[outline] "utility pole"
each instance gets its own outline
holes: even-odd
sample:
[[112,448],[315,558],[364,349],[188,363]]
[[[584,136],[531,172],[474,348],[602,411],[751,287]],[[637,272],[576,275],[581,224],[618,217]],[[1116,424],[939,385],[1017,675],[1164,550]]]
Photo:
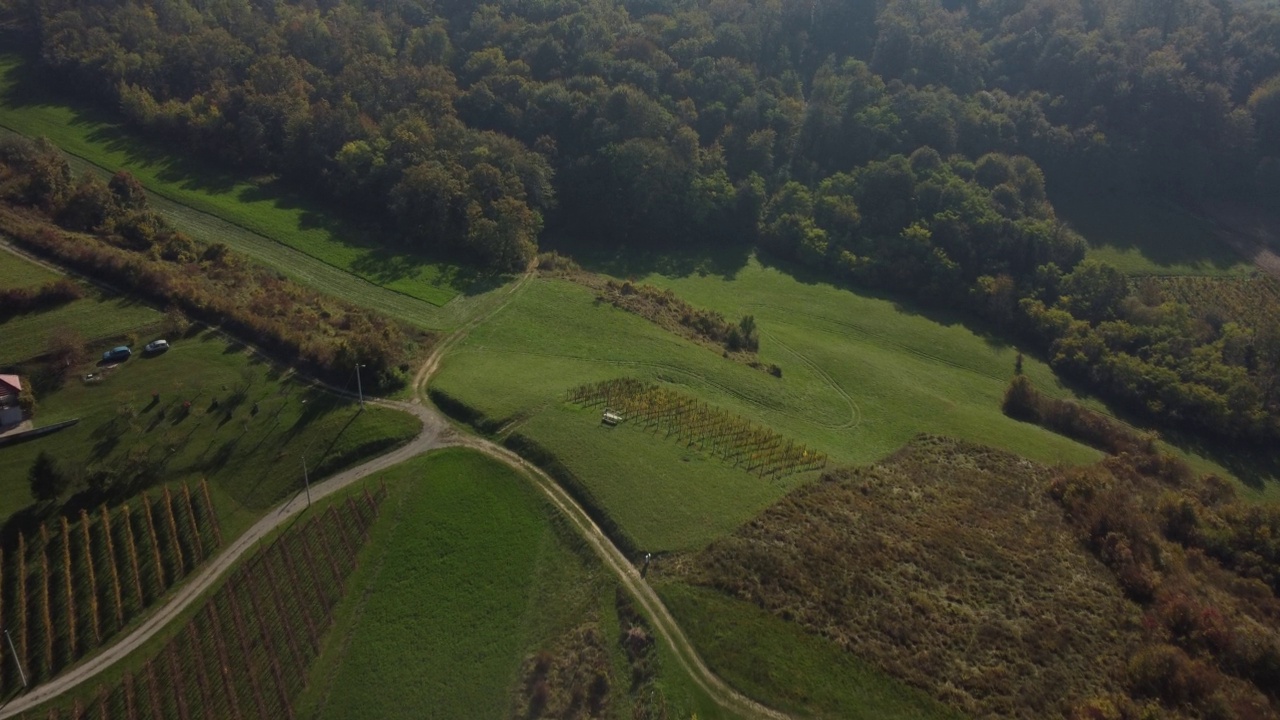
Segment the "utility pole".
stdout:
[[302,455],[302,463],[304,474],[304,485],[306,490],[307,500],[307,507],[309,508],[311,504],[311,498],[309,486],[309,481],[306,462],[305,459],[305,455]]
[[28,682],[20,660],[10,634],[6,628],[5,635],[17,666],[24,689],[28,686]]
[[363,366],[357,362],[356,366],[356,370],[358,390],[361,411],[364,409],[364,404],[360,374],[360,368]]

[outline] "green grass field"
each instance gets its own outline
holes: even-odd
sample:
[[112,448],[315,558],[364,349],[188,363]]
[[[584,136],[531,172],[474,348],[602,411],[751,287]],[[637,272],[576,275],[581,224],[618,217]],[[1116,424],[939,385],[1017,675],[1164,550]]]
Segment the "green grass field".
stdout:
[[61,277],[59,274],[19,256],[0,248],[0,290],[32,287],[37,286]]
[[[472,332],[463,344],[447,357],[433,385],[495,419],[513,419],[512,430],[527,436],[550,450],[583,482],[639,549],[674,550],[695,548],[737,526],[814,473],[777,479],[760,478],[625,423],[612,432],[599,427],[599,411],[581,410],[562,401],[567,389],[586,382],[627,375],[664,382],[828,453],[836,463],[865,463],[885,456],[922,431],[945,434],[1009,448],[1044,462],[1085,462],[1099,457],[1097,452],[1041,429],[1007,419],[1000,413],[1000,402],[1013,368],[1016,350],[985,339],[962,325],[941,323],[885,301],[818,284],[807,284],[753,261],[732,280],[714,276],[674,279],[652,276],[644,280],[666,286],[696,305],[717,309],[734,318],[746,313],[755,314],[762,334],[760,360],[783,367],[782,379],[722,358],[608,304],[596,305],[589,290],[562,280],[531,282],[509,306]],[[1027,357],[1024,370],[1038,383],[1064,395],[1046,366]]]
[[[423,319],[461,293],[482,294],[493,287],[493,281],[458,265],[382,250],[375,233],[340,222],[321,205],[275,183],[256,183],[222,172],[162,145],[145,141],[100,110],[34,87],[25,60],[11,53],[0,55],[0,127],[28,136],[46,136],[66,152],[109,172],[127,168],[151,191],[171,201],[158,207],[179,228],[209,242],[219,241],[307,281],[334,286],[334,292],[354,302],[364,302],[416,323],[436,328],[449,323],[451,317]],[[337,274],[320,269],[317,262],[342,272]],[[272,241],[296,252],[270,248]],[[397,301],[392,295],[401,295],[416,302]],[[311,258],[314,262],[299,261],[298,255]]]
[[807,634],[802,629],[752,605],[714,591],[674,581],[665,581],[657,586],[663,600],[713,670],[738,690],[772,707],[807,717],[852,720],[910,720],[957,719],[963,716],[940,705],[921,692],[884,675],[822,638]]
[[[469,450],[445,450],[404,464],[380,475],[392,490],[330,636],[299,707],[299,718],[508,718],[523,659],[533,651],[553,648],[556,638],[586,622],[594,622],[612,651],[614,703],[608,717],[629,717],[626,660],[618,648],[619,622],[614,605],[614,583],[576,537],[570,536],[526,480],[499,463]],[[682,681],[665,673],[657,680],[672,717],[720,717]]]
[[1057,214],[1089,241],[1088,257],[1106,262],[1131,275],[1245,275],[1252,271],[1253,266],[1216,238],[1212,227],[1202,219],[1172,205],[1160,206],[1131,200],[1077,195],[1061,195],[1052,198]]
[[356,403],[316,389],[226,340],[216,332],[208,331],[187,339],[170,338],[173,349],[154,358],[137,355],[106,374],[103,382],[92,384],[81,381],[81,374],[100,370],[92,361],[77,369],[59,390],[37,392],[36,427],[79,417],[77,425],[34,440],[7,447],[0,456],[0,517],[7,517],[31,502],[26,479],[29,468],[40,451],[51,452],[72,476],[81,478],[69,492],[81,491],[88,469],[154,465],[162,481],[195,482],[207,477],[227,537],[231,538],[275,503],[302,488],[302,454],[306,455],[313,481],[415,435],[420,421],[405,413],[371,406],[360,412]]
[[[0,368],[45,353],[49,336],[52,331],[64,328],[74,331],[90,341],[101,341],[138,332],[157,323],[162,316],[149,306],[124,297],[110,296],[91,288],[85,297],[47,310],[19,315],[0,322],[0,331],[4,338],[0,345]],[[0,248],[0,289],[38,285],[59,276],[40,266]]]

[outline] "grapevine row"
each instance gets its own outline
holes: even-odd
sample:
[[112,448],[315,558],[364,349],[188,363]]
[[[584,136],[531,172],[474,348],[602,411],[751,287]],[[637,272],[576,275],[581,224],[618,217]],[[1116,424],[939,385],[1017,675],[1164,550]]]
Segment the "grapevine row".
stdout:
[[321,635],[328,627],[386,492],[385,487],[350,498],[294,526],[236,570],[176,635],[152,658],[113,687],[101,687],[66,708],[54,708],[23,716],[32,720],[94,720],[109,718],[124,720],[283,720],[295,718],[293,703],[304,687],[309,666],[319,652]]
[[[0,553],[0,626],[10,632],[18,660],[31,686],[46,680],[103,645],[204,560],[220,543],[215,514],[204,483],[197,493],[184,485],[180,494],[166,489],[159,497],[142,496],[138,502],[111,510],[104,505],[92,514],[82,509],[77,519],[62,517],[41,527],[30,537],[20,534],[12,546]],[[21,675],[12,651],[0,653],[0,697],[21,688]]]
[[567,400],[588,407],[600,405],[655,432],[665,432],[667,437],[676,439],[759,475],[779,477],[794,473],[823,468],[828,464],[826,455],[731,413],[676,391],[632,378],[620,378],[583,385],[569,390]]

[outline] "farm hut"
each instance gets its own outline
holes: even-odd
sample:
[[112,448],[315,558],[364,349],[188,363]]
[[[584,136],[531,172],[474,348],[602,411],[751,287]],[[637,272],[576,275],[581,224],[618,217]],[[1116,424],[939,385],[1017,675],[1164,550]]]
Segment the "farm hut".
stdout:
[[15,375],[0,375],[0,428],[16,425],[23,421],[23,412],[19,402],[19,396],[22,388],[19,376]]

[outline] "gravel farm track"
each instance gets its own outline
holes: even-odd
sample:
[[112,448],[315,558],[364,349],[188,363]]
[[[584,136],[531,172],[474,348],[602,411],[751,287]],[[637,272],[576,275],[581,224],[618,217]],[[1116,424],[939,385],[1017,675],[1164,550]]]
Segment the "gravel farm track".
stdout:
[[[475,327],[514,299],[534,275],[532,269],[502,291],[502,298],[441,341],[414,375],[414,398],[407,402],[376,399],[367,401],[408,412],[421,419],[422,429],[414,439],[392,451],[310,486],[311,501],[331,495],[370,475],[437,448],[466,447],[490,456],[521,472],[574,527],[644,610],[656,633],[666,642],[683,669],[714,702],[739,717],[784,720],[790,716],[766,707],[734,690],[707,667],[666,607],[632,563],[561,486],[544,471],[508,449],[456,427],[426,400],[426,387],[444,355]],[[300,493],[265,516],[210,561],[137,628],[85,662],[0,707],[0,720],[19,715],[78,687],[140,648],[199,599],[266,538],[307,509],[309,499]]]

